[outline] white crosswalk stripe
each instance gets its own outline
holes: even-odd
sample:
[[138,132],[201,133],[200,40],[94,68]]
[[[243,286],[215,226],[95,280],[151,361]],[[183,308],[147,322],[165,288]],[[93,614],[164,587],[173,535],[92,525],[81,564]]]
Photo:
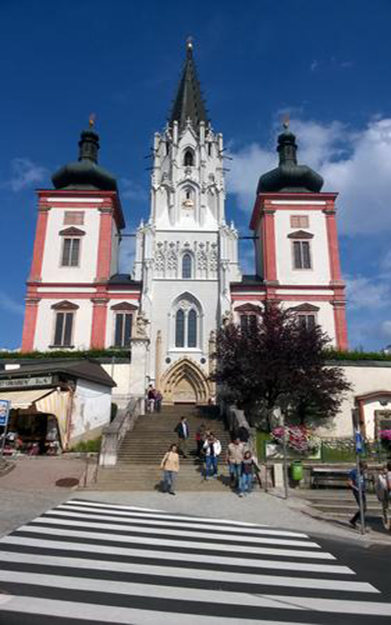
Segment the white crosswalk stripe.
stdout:
[[331,622],[358,625],[371,616],[377,623],[390,622],[391,604],[384,601],[380,592],[368,582],[359,580],[352,569],[338,563],[334,555],[325,551],[304,533],[281,530],[259,525],[188,516],[127,506],[84,501],[74,499],[53,509],[0,540],[0,623],[22,623],[26,625],[55,625],[70,619],[72,623],[104,623],[136,625],[172,625],[177,619],[183,625],[233,625],[246,622],[267,625],[320,625]]

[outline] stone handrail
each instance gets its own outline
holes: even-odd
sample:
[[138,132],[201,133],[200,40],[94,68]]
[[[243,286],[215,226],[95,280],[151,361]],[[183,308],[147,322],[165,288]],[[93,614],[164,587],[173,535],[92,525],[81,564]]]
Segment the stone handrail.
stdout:
[[104,467],[111,466],[115,466],[117,462],[118,452],[121,444],[127,432],[132,430],[138,418],[143,412],[144,400],[140,398],[132,398],[124,409],[120,409],[112,422],[102,430],[102,441],[99,461],[99,465]]
[[234,405],[228,405],[225,409],[227,419],[229,428],[233,432],[237,431],[240,427],[244,427],[250,434],[251,432],[251,428],[246,418],[243,410],[239,409]]

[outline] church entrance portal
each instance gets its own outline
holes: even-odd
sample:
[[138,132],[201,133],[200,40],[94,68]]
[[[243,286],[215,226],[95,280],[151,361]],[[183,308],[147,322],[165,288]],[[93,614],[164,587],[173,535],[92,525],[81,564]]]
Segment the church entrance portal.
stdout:
[[163,375],[161,385],[164,399],[164,403],[171,403],[207,404],[210,397],[210,389],[208,381],[204,373],[196,363],[186,358],[175,362]]

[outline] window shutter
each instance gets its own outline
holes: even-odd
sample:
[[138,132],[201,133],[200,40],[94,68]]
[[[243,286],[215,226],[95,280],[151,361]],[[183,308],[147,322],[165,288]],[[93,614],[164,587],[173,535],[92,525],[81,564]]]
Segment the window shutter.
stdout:
[[80,240],[80,239],[75,238],[70,241],[72,241],[71,252],[71,260],[70,265],[73,266],[78,266],[79,262],[79,261]]
[[122,346],[123,324],[123,319],[124,315],[122,314],[116,314],[115,319],[115,345],[116,347],[120,347]]
[[64,313],[57,313],[56,315],[55,324],[55,328],[54,345],[58,346],[62,344],[62,340],[64,321]]
[[175,332],[176,338],[175,343],[176,347],[184,347],[184,311],[182,310],[178,310],[176,314],[176,325]]
[[131,337],[132,323],[132,315],[130,314],[125,314],[125,323],[124,342],[124,346],[128,347],[130,344]]
[[72,239],[66,238],[65,238],[63,242],[63,246],[62,263],[61,261],[62,266],[69,266],[70,262],[70,257],[71,245]]
[[302,252],[303,268],[308,269],[312,268],[311,267],[310,251],[309,242],[303,241],[305,242],[301,242],[302,248]]
[[294,268],[299,269],[303,268],[302,267],[301,248],[301,242],[297,241],[294,241],[293,245],[294,257]]
[[191,309],[188,316],[188,347],[197,347],[197,314],[195,310]]
[[65,322],[64,335],[64,339],[62,344],[65,346],[70,346],[71,344],[72,335],[73,317],[73,313],[65,313]]

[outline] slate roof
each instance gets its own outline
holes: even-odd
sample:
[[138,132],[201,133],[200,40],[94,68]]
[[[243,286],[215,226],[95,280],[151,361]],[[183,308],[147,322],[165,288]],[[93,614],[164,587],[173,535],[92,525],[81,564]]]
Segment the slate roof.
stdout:
[[[113,380],[98,362],[88,359],[70,359],[65,359],[32,360],[14,359],[3,359],[0,363],[0,379],[9,379],[24,378],[32,376],[61,374],[75,378],[79,378],[109,387],[115,387],[116,383]],[[5,364],[20,364],[20,368],[13,370],[4,370]]]
[[197,129],[201,121],[208,123],[208,118],[205,103],[203,98],[193,55],[193,46],[190,40],[187,44],[186,59],[171,113],[168,124],[172,125],[174,121],[177,121],[181,130],[185,127],[187,119],[190,119],[195,129]]

